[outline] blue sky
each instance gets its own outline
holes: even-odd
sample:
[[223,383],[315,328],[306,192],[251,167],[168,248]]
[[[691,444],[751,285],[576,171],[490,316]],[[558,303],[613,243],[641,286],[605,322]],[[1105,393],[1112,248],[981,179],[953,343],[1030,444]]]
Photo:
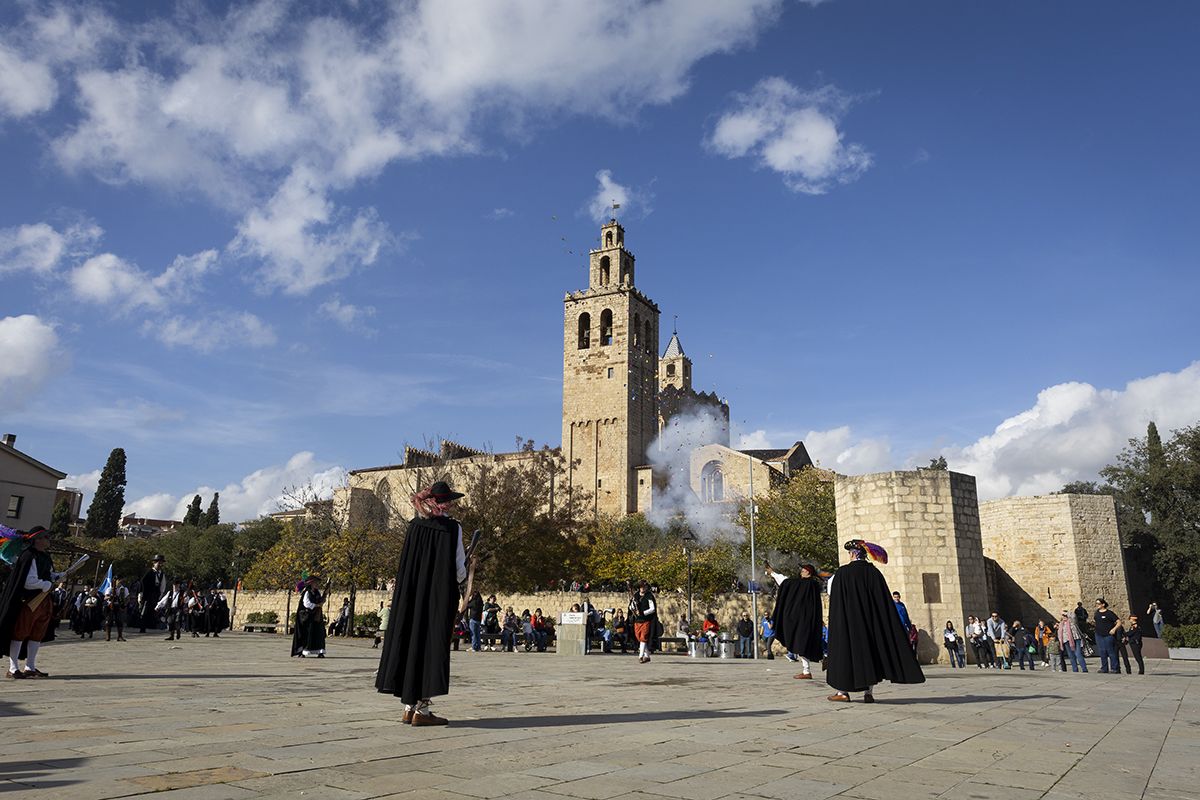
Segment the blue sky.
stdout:
[[802,438],[823,464],[850,473],[909,466],[944,452],[954,468],[978,475],[983,496],[1043,492],[1094,473],[1153,417],[1166,430],[1200,421],[1196,198],[1200,10],[1192,4],[1065,3],[623,1],[603,4],[519,3],[360,3],[314,18],[308,4],[155,4],[149,18],[122,5],[8,4],[0,17],[0,420],[22,448],[89,488],[112,446],[128,450],[130,510],[170,515],[197,490],[218,490],[233,517],[270,511],[282,485],[398,460],[404,445],[439,435],[503,451],[519,435],[556,445],[560,436],[562,294],[586,283],[586,250],[598,234],[594,205],[619,197],[641,289],[657,301],[696,363],[696,383],[729,399],[737,436],[747,444],[783,446]]

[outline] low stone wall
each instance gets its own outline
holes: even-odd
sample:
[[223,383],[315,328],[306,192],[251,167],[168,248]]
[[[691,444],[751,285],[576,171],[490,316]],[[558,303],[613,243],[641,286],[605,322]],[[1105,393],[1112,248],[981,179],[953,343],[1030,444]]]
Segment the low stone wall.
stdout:
[[[295,614],[297,595],[286,591],[238,591],[232,624],[239,631],[250,613],[275,611],[280,621],[279,634],[284,630],[282,623],[289,613]],[[555,619],[582,598],[577,592],[547,592],[531,594],[497,595],[497,602],[506,610],[510,605],[519,616],[524,610],[541,608],[544,615]],[[751,612],[751,597],[747,594],[721,596],[708,603],[697,596],[693,598],[693,612],[698,622],[706,613],[714,612],[723,630],[732,629],[743,612]],[[687,597],[679,594],[663,594],[658,596],[660,616],[668,635],[673,635],[678,617],[687,615]],[[381,603],[390,603],[390,592],[377,590],[359,590],[356,597],[356,613],[364,613],[379,609]],[[591,593],[590,600],[596,608],[625,610],[629,596],[623,593]],[[331,590],[326,609],[327,614],[336,614],[348,592]],[[769,612],[774,606],[774,598],[759,596],[759,614]]]

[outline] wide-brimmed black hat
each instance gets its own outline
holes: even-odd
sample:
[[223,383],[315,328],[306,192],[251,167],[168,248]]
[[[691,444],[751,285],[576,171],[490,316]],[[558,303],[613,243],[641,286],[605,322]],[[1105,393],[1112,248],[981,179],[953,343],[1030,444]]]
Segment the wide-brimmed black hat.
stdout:
[[160,554],[156,554],[152,559],[152,563],[165,562],[164,556]]
[[443,503],[461,498],[465,496],[463,493],[457,492],[452,489],[446,481],[436,481],[430,488],[430,496],[439,503]]

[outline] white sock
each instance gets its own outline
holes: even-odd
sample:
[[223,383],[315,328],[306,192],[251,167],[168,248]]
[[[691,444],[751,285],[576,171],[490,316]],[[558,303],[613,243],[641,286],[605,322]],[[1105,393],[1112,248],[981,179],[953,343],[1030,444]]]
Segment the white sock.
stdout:
[[802,670],[802,674],[811,674],[811,666],[809,660],[805,657],[801,656],[800,661]]
[[639,657],[648,657],[649,655],[647,643],[643,642],[639,642]]
[[26,670],[36,670],[36,660],[37,654],[40,648],[40,642],[29,641],[27,644]]
[[18,660],[22,642],[18,641],[12,641],[10,645],[9,658],[9,672],[12,673],[19,671]]
[[430,714],[430,700],[421,700],[416,706],[414,710],[416,714],[426,715]]

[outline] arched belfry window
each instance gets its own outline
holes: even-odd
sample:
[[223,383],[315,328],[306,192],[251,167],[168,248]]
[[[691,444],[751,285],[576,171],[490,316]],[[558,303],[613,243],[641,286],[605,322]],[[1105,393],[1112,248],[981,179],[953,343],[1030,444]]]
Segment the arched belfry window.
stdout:
[[674,377],[676,374],[676,366],[673,362],[667,365],[666,373],[668,377]]
[[578,322],[578,349],[586,349],[590,347],[590,314],[584,313],[580,315]]
[[632,334],[632,346],[635,347],[639,346],[641,339],[641,332],[640,315],[635,313],[634,316],[634,320],[631,328]]
[[611,345],[613,338],[613,312],[609,309],[604,309],[601,316],[600,327],[600,345],[603,346]]
[[712,461],[705,465],[701,474],[701,481],[702,497],[705,502],[724,502],[724,480],[720,461]]
[[603,256],[600,261],[600,285],[608,285],[610,278],[610,258],[607,256]]
[[606,246],[610,248],[613,244],[613,234],[611,230],[606,233]]
[[653,345],[652,334],[652,328],[650,320],[648,318],[644,324],[644,347],[647,352],[651,352],[657,348]]
[[620,283],[623,285],[627,284],[632,285],[633,281],[632,262],[628,259],[622,259],[621,264],[622,264],[620,272]]

